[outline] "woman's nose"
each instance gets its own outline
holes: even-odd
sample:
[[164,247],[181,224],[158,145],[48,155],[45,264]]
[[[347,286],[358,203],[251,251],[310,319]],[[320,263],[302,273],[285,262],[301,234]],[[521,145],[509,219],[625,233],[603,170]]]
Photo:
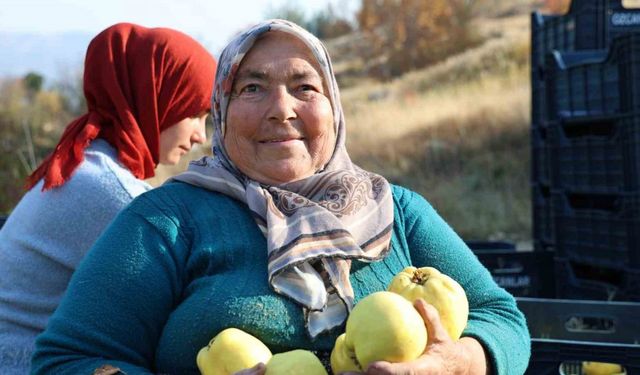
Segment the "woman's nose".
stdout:
[[295,98],[289,92],[286,87],[277,87],[272,91],[268,111],[268,119],[280,122],[285,122],[297,117],[296,113],[294,109],[295,103]]
[[203,119],[199,119],[197,125],[194,130],[194,132],[192,136],[192,142],[194,143],[203,144],[206,140],[206,117]]

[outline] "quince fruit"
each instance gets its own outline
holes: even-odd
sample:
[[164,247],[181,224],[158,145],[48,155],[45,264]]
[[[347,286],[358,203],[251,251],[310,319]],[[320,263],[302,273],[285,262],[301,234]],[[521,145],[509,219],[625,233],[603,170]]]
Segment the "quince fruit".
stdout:
[[312,375],[327,375],[327,372],[318,357],[313,352],[306,350],[299,349],[290,351],[276,354],[275,353],[266,365],[266,371],[265,375],[295,375],[299,374]]
[[254,366],[261,362],[267,364],[272,357],[271,351],[257,338],[239,329],[233,328],[229,328],[220,332],[212,339],[208,345],[204,347],[198,352],[196,361],[199,369],[202,375],[229,375]]
[[420,268],[412,267],[407,267],[394,277],[388,287],[388,291],[394,292],[400,294],[412,303],[418,298],[422,298],[428,303],[432,305],[438,310],[442,324],[453,340],[458,340],[467,324],[469,309],[468,301],[464,289],[455,280],[432,267],[424,267]]
[[585,375],[622,375],[627,373],[624,370],[621,365],[612,363],[598,362],[594,362],[586,361],[582,363],[582,373]]
[[337,337],[334,347],[331,353],[330,359],[331,367],[334,373],[337,374],[341,372],[360,372],[364,369],[361,369],[357,359],[353,350],[348,350],[345,346],[345,333],[344,333]]
[[337,339],[331,354],[331,362],[333,373],[337,374],[346,371],[364,371],[370,363],[375,361],[402,362],[413,360],[424,352],[427,342],[427,333],[424,321],[420,315],[410,302],[398,294],[386,291],[382,291],[368,295],[356,304],[347,320],[345,334]]

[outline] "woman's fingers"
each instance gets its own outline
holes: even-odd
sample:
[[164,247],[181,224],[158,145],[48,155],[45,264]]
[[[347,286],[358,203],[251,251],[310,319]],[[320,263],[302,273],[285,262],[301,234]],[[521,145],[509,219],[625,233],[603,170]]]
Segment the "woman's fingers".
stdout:
[[266,371],[266,365],[262,363],[258,363],[258,364],[251,368],[243,370],[240,371],[235,373],[234,375],[264,375]]
[[418,299],[414,302],[414,306],[424,320],[428,335],[428,346],[437,343],[445,341],[451,341],[449,335],[441,321],[440,316],[436,308],[429,304],[424,299]]
[[401,363],[393,363],[381,361],[371,363],[367,369],[365,375],[409,375],[427,373],[432,374],[429,372],[429,363],[421,357],[413,361]]
[[380,361],[381,362],[375,362],[370,365],[367,369],[366,374],[369,375],[392,375],[409,374],[405,370],[403,364],[393,364],[388,362],[384,362]]

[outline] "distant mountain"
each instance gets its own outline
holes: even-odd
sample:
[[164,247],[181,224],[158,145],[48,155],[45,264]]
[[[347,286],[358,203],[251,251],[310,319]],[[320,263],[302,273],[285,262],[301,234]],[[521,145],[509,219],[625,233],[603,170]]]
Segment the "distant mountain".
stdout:
[[68,76],[68,71],[74,71],[81,69],[87,47],[92,37],[91,33],[73,32],[46,35],[40,34],[16,33],[0,31],[0,78],[11,76],[22,76],[29,72],[35,72],[45,77],[45,84],[53,82]]

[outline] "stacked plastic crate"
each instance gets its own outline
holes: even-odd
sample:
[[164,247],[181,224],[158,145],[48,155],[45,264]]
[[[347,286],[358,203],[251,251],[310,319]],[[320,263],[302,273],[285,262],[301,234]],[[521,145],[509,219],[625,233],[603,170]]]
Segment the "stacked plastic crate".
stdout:
[[531,129],[533,233],[535,250],[540,251],[555,250],[555,270],[556,298],[640,301],[640,9],[625,8],[623,0],[573,0],[568,14],[555,16],[532,14],[532,125]]
[[640,9],[625,8],[623,0],[574,0],[566,15],[550,16],[532,13],[532,123],[531,127],[533,234],[536,256],[553,254],[555,293],[554,299],[517,299],[525,316],[532,336],[531,360],[527,374],[582,374],[585,361],[620,363],[627,374],[640,373],[640,348],[635,321],[640,309],[640,282]]

